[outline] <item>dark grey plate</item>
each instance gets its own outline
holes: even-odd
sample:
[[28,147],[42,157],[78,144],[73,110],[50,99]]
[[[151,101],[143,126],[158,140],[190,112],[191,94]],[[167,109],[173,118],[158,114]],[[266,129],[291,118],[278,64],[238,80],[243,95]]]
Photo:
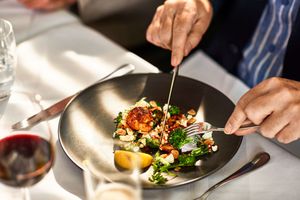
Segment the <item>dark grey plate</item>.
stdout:
[[[104,139],[111,139],[115,126],[113,120],[117,114],[143,97],[147,97],[148,100],[155,100],[164,104],[167,100],[168,92],[172,76],[168,74],[135,74],[116,78],[91,86],[80,93],[66,108],[61,117],[59,125],[59,136],[62,147],[71,160],[80,167],[83,168],[82,162],[86,159],[92,159],[93,164],[100,169],[104,167],[113,168],[113,147],[110,149],[105,148],[101,143]],[[178,106],[185,112],[192,108],[198,111],[200,120],[204,120],[214,125],[221,127],[225,125],[227,119],[234,108],[234,104],[223,94],[217,90],[201,82],[184,77],[179,76],[176,80],[171,101],[171,104]],[[147,189],[162,188],[167,188],[181,185],[198,180],[211,174],[225,165],[236,153],[242,141],[242,137],[238,137],[233,135],[229,136],[222,133],[215,133],[213,136],[217,145],[219,146],[219,151],[208,157],[202,162],[201,166],[186,169],[179,173],[177,178],[170,181],[165,185],[155,185],[147,181],[148,174],[143,173],[143,188]]]

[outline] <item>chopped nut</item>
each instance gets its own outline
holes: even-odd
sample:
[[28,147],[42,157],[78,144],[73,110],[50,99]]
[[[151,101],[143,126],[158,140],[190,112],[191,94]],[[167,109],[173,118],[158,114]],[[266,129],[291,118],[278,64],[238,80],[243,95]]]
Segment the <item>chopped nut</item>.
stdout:
[[214,144],[214,141],[210,139],[206,139],[204,142],[204,144],[209,145],[210,146]]
[[161,154],[160,157],[165,158],[169,155],[167,154]]
[[196,115],[196,111],[194,109],[190,109],[187,113],[194,116]]
[[172,150],[171,151],[172,156],[173,154],[174,159],[177,159],[179,155],[179,154],[178,150],[174,150],[176,149]]
[[157,103],[154,101],[150,101],[149,104],[153,107],[157,107]]
[[123,129],[117,129],[115,132],[116,134],[121,135],[126,135],[126,131]]
[[192,124],[196,122],[196,119],[194,118],[190,118],[187,122],[188,124]]

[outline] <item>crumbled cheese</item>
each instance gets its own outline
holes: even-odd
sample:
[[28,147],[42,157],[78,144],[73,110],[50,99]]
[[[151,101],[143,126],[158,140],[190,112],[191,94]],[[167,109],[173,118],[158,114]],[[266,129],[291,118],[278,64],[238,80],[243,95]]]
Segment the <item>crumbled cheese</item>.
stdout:
[[134,135],[134,131],[130,128],[126,128],[126,131],[128,135]]
[[207,132],[203,134],[202,138],[204,139],[208,139],[212,138],[212,132]]
[[215,152],[218,150],[218,146],[217,145],[213,145],[212,147],[212,151]]
[[174,163],[174,158],[173,154],[170,153],[165,159],[164,157],[165,161],[166,161],[171,164]]
[[[145,146],[146,144],[146,138],[142,137],[144,138],[139,139],[139,142]],[[141,146],[141,148],[142,148],[142,147]]]
[[195,162],[195,166],[201,166],[202,162],[203,161],[199,160]]
[[187,122],[188,120],[183,118],[183,119],[180,120],[180,125],[185,126],[183,127],[187,127]]
[[144,100],[147,99],[145,97],[143,98],[137,102],[136,101],[135,107],[150,107],[150,104]]
[[188,115],[187,118],[188,120],[194,117],[192,115]]
[[136,146],[135,145],[132,149],[133,152],[139,152],[140,150],[140,148]]
[[124,135],[126,136],[121,136],[119,137],[121,141],[127,142],[134,141],[135,140],[135,136],[133,135]]

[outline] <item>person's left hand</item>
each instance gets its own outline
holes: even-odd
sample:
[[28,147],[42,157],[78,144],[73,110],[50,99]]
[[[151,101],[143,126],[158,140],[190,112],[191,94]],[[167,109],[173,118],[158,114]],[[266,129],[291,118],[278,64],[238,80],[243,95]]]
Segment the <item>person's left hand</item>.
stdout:
[[242,96],[236,106],[225,127],[225,133],[229,134],[234,133],[237,135],[245,135],[251,133],[252,131],[248,131],[236,132],[239,127],[244,123],[242,122],[249,120],[255,124],[260,126],[259,132],[264,136],[268,138],[272,138],[276,137],[281,143],[288,143],[300,138],[300,82],[290,80],[282,78],[275,77],[266,80],[262,82]]
[[18,1],[27,7],[31,9],[42,10],[48,10],[46,11],[56,10],[62,8],[63,8],[72,4],[76,2],[76,0],[20,0]]

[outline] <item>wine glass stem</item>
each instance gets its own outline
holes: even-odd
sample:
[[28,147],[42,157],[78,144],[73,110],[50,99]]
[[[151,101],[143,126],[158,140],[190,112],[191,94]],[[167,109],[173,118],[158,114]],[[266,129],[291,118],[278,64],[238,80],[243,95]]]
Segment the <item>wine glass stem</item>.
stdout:
[[22,199],[25,200],[30,200],[30,196],[28,188],[23,188],[21,189],[22,191]]

